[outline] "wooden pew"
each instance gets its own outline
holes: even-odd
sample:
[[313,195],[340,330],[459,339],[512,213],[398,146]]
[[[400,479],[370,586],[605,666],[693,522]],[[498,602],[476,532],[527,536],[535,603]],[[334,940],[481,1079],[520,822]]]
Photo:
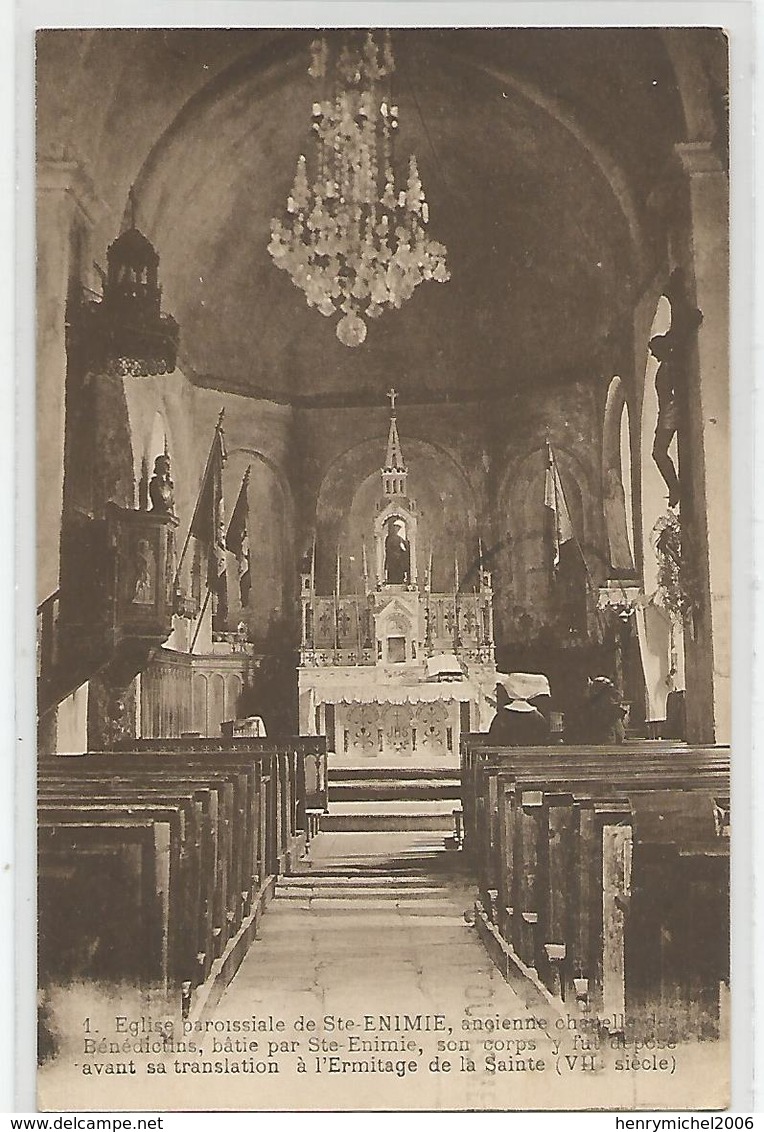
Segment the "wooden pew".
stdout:
[[557,758],[570,754],[579,756],[593,750],[603,754],[608,753],[619,756],[651,752],[655,754],[685,750],[687,745],[671,740],[630,740],[623,743],[605,746],[554,744],[545,747],[525,748],[501,748],[491,744],[487,733],[463,733],[460,740],[460,769],[464,832],[464,848],[469,851],[476,826],[475,805],[476,777],[481,764],[503,752],[508,758],[513,750],[531,750]]
[[[638,1012],[670,998],[675,1010],[705,996],[702,1024],[714,1030],[714,981],[726,978],[728,905],[728,843],[717,835],[725,828],[717,813],[724,809],[729,792],[729,751],[725,748],[653,747],[630,746],[627,758],[613,758],[620,748],[481,748],[478,758],[462,761],[474,784],[472,847],[479,874],[480,910],[521,967],[538,978],[552,996],[575,1007],[576,991],[596,1013]],[[696,955],[695,935],[685,927],[694,917],[717,925],[712,956]],[[672,893],[663,920],[649,911],[659,885]],[[662,946],[660,965],[653,956],[657,941],[678,940],[671,949]],[[687,902],[683,918],[672,914],[680,893]]]
[[169,975],[167,891],[169,887],[168,864],[170,837],[168,824],[151,818],[125,815],[108,822],[70,814],[67,821],[58,816],[53,819],[43,811],[39,823],[39,968],[42,984],[52,979],[88,978],[164,986]]
[[245,737],[231,738],[168,738],[129,740],[116,745],[118,750],[148,753],[203,753],[213,756],[242,752],[272,753],[288,765],[273,769],[276,776],[277,806],[283,868],[287,858],[292,865],[318,830],[319,816],[328,811],[327,745],[325,736],[288,736],[276,738]]
[[326,743],[323,737],[305,737],[306,743],[297,742],[302,737],[290,737],[283,740],[243,737],[232,739],[144,739],[118,745],[118,750],[131,756],[182,756],[191,759],[197,759],[210,766],[234,759],[258,758],[263,766],[267,762],[272,784],[269,800],[274,842],[270,845],[269,870],[275,873],[283,872],[292,867],[303,853],[308,842],[305,817],[304,773],[300,767],[304,750]]
[[267,872],[274,872],[278,861],[277,842],[271,831],[265,845],[261,844],[261,810],[273,813],[274,807],[269,797],[270,776],[268,770],[263,771],[259,759],[219,759],[210,770],[197,757],[169,759],[165,756],[121,754],[115,757],[111,751],[66,759],[66,772],[70,780],[82,770],[86,779],[91,778],[102,786],[119,782],[126,789],[145,781],[155,789],[167,782],[173,791],[188,782],[214,790],[211,809],[218,917],[237,925],[242,914],[238,904],[238,894],[257,885]]
[[[300,744],[246,739],[216,745],[197,741],[157,741],[79,756],[60,757],[41,763],[39,773],[41,868],[41,980],[66,975],[67,963],[85,977],[94,966],[101,977],[166,988],[198,987],[231,961],[230,950],[249,928],[270,877],[290,867],[306,840],[307,784],[304,762],[306,753],[319,762],[326,755],[324,738]],[[57,878],[64,876],[83,901],[90,886],[97,892],[99,875],[119,877],[108,898],[101,893],[95,903],[103,914],[57,924]],[[115,945],[126,922],[132,922],[141,944],[132,950]],[[314,769],[311,785],[320,786]]]
[[603,774],[628,759],[628,765],[636,767],[635,759],[648,759],[660,774],[671,763],[684,767],[688,773],[701,761],[705,766],[710,758],[727,759],[726,748],[689,748],[685,745],[665,744],[653,745],[652,741],[639,741],[619,745],[599,747],[575,747],[567,746],[516,748],[502,748],[484,745],[479,748],[462,781],[465,833],[465,849],[484,855],[486,847],[476,842],[478,826],[483,827],[483,810],[489,806],[490,777],[485,773],[499,766],[509,770],[520,758],[526,766],[530,758],[537,758],[540,768],[558,766],[585,767],[592,758],[599,762],[609,756],[613,759],[603,765]]
[[496,793],[503,788],[505,796],[521,783],[525,800],[537,792],[541,800],[544,791],[548,794],[556,789],[571,793],[577,779],[589,796],[623,794],[623,781],[642,792],[666,786],[684,786],[687,774],[692,774],[694,788],[728,792],[728,763],[723,756],[719,767],[706,761],[702,778],[696,759],[685,759],[680,769],[675,763],[667,767],[656,766],[654,761],[630,760],[627,765],[607,763],[603,769],[588,759],[587,763],[551,764],[529,752],[524,760],[517,754],[514,759],[515,769],[510,771],[501,766],[484,768],[483,773],[488,780],[487,803],[490,810],[481,824],[480,849],[480,883],[482,893],[497,888],[496,873],[499,866],[496,852],[499,808]]
[[[178,882],[183,892],[182,905],[185,910],[181,930],[187,938],[188,949],[181,966],[175,971],[175,981],[191,980],[195,984],[205,978],[224,938],[223,926],[227,919],[224,903],[225,886],[220,882],[225,860],[225,840],[221,834],[227,797],[220,782],[209,783],[209,775],[167,772],[113,775],[106,781],[101,777],[90,777],[89,767],[84,766],[60,780],[47,776],[39,791],[41,808],[60,796],[67,796],[82,809],[100,801],[130,812],[148,802],[173,804],[185,811],[187,817],[186,834],[179,853]],[[257,861],[257,872],[252,875],[242,914],[249,914],[258,887],[265,875],[264,862]]]

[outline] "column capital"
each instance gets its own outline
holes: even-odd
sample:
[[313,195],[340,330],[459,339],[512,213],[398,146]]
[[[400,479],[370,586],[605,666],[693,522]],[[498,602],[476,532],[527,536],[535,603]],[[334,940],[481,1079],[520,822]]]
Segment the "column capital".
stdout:
[[707,141],[677,142],[674,147],[674,151],[678,158],[685,173],[691,177],[696,175],[719,174],[724,174],[725,171],[714,143]]
[[683,176],[688,179],[698,176],[711,175],[726,175],[715,145],[711,141],[676,142],[672,153],[655,179],[651,190],[647,198],[647,206],[655,214],[665,214],[675,201],[685,182]]
[[78,160],[64,153],[60,156],[43,156],[37,161],[36,186],[38,195],[45,194],[60,194],[66,196],[90,225],[95,225],[105,212],[106,206],[96,193],[91,178]]

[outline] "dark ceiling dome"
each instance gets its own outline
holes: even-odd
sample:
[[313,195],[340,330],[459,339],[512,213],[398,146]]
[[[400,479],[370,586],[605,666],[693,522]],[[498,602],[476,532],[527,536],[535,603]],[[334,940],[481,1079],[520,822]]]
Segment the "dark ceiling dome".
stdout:
[[[404,171],[410,152],[416,155],[429,206],[429,234],[446,245],[451,281],[423,284],[406,304],[374,321],[362,346],[351,351],[336,340],[333,320],[321,317],[268,255],[271,217],[283,214],[298,157],[309,144],[315,87],[307,72],[312,31],[251,29],[119,30],[82,32],[79,59],[54,59],[55,31],[37,49],[50,54],[40,74],[62,75],[54,98],[68,97],[72,150],[81,153],[110,212],[98,233],[107,244],[132,183],[141,205],[141,223],[161,257],[164,301],[184,329],[180,366],[196,383],[294,403],[378,400],[393,380],[406,400],[450,399],[593,376],[603,351],[625,333],[648,269],[644,258],[653,217],[648,200],[686,130],[674,66],[659,28],[514,29],[398,29],[393,32],[395,99],[401,110],[395,162]],[[41,135],[48,121],[60,127],[61,107],[38,91]],[[135,154],[145,155],[141,169],[135,169]]]

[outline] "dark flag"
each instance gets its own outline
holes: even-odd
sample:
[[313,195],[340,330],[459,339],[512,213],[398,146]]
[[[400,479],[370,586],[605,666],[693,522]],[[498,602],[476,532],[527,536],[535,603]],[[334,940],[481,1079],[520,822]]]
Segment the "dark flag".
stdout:
[[237,564],[241,606],[247,606],[251,588],[250,553],[248,531],[249,517],[248,490],[250,467],[245,473],[235,507],[230,520],[226,537],[226,548],[236,556]]
[[226,458],[221,415],[216,429],[196,507],[189,532],[203,547],[207,557],[207,587],[216,599],[217,621],[222,624],[227,614],[226,569],[226,543],[223,486],[223,469]]

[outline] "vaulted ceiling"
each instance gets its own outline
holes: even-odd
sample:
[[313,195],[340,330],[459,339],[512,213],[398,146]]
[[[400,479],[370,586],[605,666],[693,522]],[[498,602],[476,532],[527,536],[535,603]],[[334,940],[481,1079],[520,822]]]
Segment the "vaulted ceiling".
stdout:
[[[422,284],[408,303],[371,324],[364,345],[351,350],[337,342],[334,323],[315,312],[267,253],[271,217],[282,213],[298,156],[308,146],[313,84],[307,73],[312,31],[232,30],[42,32],[38,41],[38,147],[41,154],[64,152],[83,160],[105,205],[95,241],[103,250],[118,231],[130,184],[135,184],[138,223],[160,253],[165,307],[181,323],[181,365],[198,383],[294,402],[375,395],[393,379],[407,399],[458,397],[468,387],[481,389],[586,375],[607,337],[617,332],[645,270],[646,197],[687,126],[673,62],[661,31],[646,29],[397,30],[393,35],[401,126],[395,154],[401,167],[416,152],[430,207],[430,234],[447,246],[451,282]],[[712,58],[717,45],[703,29],[700,47]]]

